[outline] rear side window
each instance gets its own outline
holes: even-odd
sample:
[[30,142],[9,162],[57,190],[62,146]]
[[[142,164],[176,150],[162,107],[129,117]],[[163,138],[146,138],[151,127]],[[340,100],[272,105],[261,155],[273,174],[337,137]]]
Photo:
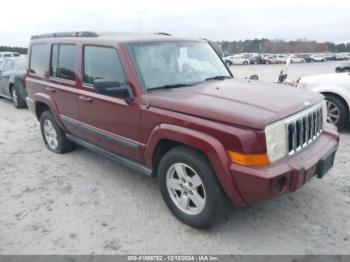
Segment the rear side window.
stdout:
[[66,44],[54,44],[52,49],[51,70],[51,76],[68,80],[72,80],[75,81],[76,79],[76,45]]
[[48,67],[48,59],[46,55],[47,55],[47,44],[33,44],[31,47],[30,61],[30,65],[29,69],[30,73],[37,74],[43,76]]
[[116,50],[113,48],[108,47],[90,46],[84,46],[84,66],[83,64],[84,72],[84,83],[93,84],[95,79],[107,80],[112,81],[117,81],[124,84],[126,80],[123,68]]

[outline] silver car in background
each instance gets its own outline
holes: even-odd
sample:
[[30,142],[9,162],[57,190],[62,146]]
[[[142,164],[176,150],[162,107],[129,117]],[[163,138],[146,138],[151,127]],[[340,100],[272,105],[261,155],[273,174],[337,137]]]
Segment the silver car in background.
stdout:
[[26,104],[25,99],[27,95],[24,83],[24,76],[26,72],[27,62],[27,57],[12,57],[3,59],[0,63],[0,97],[7,98],[11,100],[16,108],[25,108]]

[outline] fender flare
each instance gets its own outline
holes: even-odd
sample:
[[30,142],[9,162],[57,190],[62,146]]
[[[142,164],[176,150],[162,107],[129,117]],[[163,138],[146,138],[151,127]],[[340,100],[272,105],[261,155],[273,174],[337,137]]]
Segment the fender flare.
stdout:
[[[37,103],[40,102],[46,104],[49,108],[52,113],[53,117],[58,125],[64,130],[66,130],[66,129],[63,123],[59,117],[58,118],[59,112],[57,106],[53,99],[51,97],[44,93],[37,93],[33,96],[35,96],[35,109],[36,111]],[[38,120],[40,120],[38,116],[37,115]]]
[[164,123],[156,126],[151,133],[147,142],[146,148],[144,153],[145,163],[147,167],[152,168],[153,156],[158,144],[162,139],[166,139],[174,141],[197,149],[205,154],[208,158],[226,195],[230,198],[235,205],[239,207],[246,206],[246,204],[241,196],[236,184],[229,169],[231,162],[222,144],[215,138],[204,133],[184,127]]

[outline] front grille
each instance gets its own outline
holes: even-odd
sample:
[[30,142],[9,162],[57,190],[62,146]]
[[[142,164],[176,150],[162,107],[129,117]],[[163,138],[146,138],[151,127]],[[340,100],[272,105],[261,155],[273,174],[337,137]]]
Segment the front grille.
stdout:
[[307,146],[318,138],[322,132],[323,122],[322,105],[316,105],[311,108],[304,111],[290,118],[285,120],[287,131],[287,142],[288,154],[291,155],[302,149]]

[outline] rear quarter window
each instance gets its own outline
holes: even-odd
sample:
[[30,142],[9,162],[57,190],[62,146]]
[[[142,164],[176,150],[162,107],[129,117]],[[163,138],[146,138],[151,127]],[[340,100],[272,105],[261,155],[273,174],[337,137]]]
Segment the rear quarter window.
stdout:
[[31,47],[30,61],[29,65],[30,63],[29,69],[30,73],[35,74],[42,76],[44,76],[44,75],[48,68],[48,62],[47,51],[48,45],[46,44],[33,44]]

